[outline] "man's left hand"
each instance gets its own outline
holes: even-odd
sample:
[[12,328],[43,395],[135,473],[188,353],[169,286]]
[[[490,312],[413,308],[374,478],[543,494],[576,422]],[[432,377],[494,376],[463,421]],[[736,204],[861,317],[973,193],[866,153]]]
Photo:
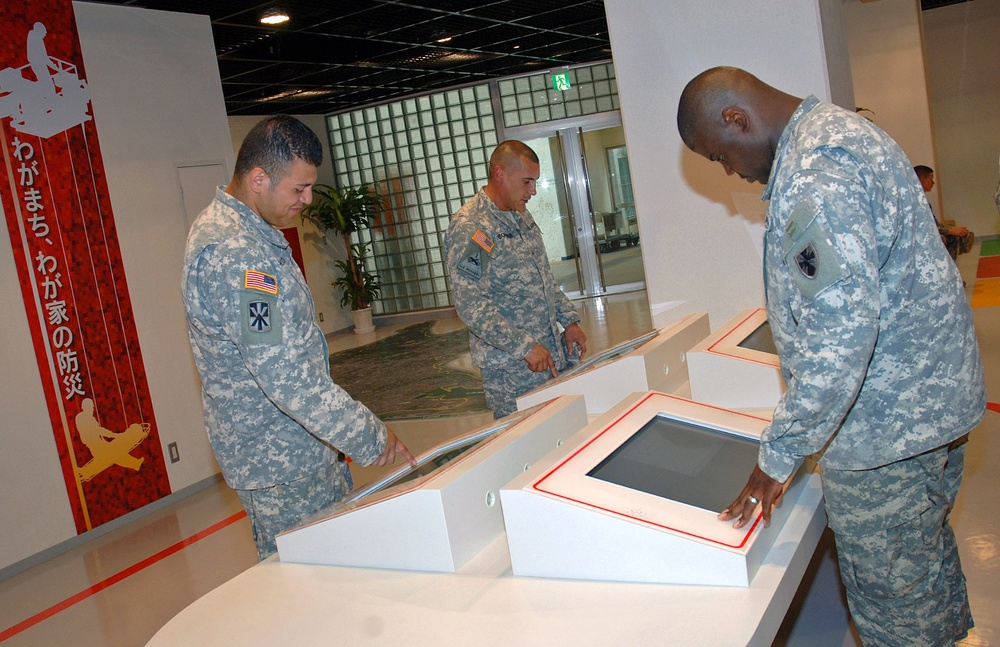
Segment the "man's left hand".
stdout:
[[578,323],[574,322],[567,327],[564,332],[564,337],[568,354],[573,356],[575,348],[578,352],[581,360],[586,353],[587,349],[586,342],[587,338]]

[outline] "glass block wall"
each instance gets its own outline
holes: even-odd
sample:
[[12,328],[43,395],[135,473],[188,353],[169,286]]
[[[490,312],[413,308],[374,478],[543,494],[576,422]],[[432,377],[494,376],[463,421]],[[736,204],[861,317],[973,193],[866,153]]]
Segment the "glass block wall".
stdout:
[[558,91],[553,88],[552,71],[498,81],[498,87],[503,121],[507,128],[612,111],[620,108],[614,67],[611,61],[568,70],[570,89]]
[[370,244],[369,268],[378,272],[383,286],[379,300],[372,305],[375,315],[451,306],[443,241],[450,218],[486,181],[489,155],[498,142],[488,84],[482,84],[350,111],[327,118],[335,174],[340,187],[374,186],[383,206],[374,227],[360,232],[360,241]]
[[549,72],[449,90],[362,108],[326,117],[337,186],[344,188],[374,186],[383,206],[374,227],[360,232],[356,239],[369,245],[367,268],[378,273],[382,284],[381,296],[373,305],[374,314],[392,314],[452,305],[443,242],[451,216],[487,182],[488,157],[498,142],[493,97],[503,108],[502,118],[505,128],[616,110],[619,105],[613,65],[607,62],[569,70],[571,89],[556,93]]

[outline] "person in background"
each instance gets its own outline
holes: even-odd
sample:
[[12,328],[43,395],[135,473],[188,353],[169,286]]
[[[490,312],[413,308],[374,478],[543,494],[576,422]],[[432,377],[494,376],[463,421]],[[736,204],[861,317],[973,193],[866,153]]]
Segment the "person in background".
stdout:
[[470,330],[470,347],[474,363],[482,372],[486,401],[497,419],[516,412],[516,398],[531,390],[570,366],[573,354],[582,358],[586,352],[586,337],[579,325],[580,317],[553,277],[540,231],[526,207],[527,203],[535,193],[540,171],[538,158],[532,149],[520,141],[504,141],[491,153],[487,185],[458,211],[450,222],[445,241],[452,292],[458,316]]
[[967,435],[985,416],[986,396],[978,341],[957,268],[944,250],[910,161],[892,139],[863,117],[810,96],[804,99],[782,92],[740,68],[719,67],[701,73],[687,84],[680,98],[676,124],[688,148],[748,181],[766,185],[764,260],[767,311],[787,388],[762,436],[758,462],[741,493],[718,517],[742,528],[760,512],[767,524],[786,484],[806,456],[819,453],[827,517],[836,539],[841,576],[857,631],[866,645],[947,645],[963,637],[973,625],[956,540],[948,521],[962,477]]
[[[966,227],[956,225],[952,223],[943,223],[938,219],[933,207],[929,205],[942,240],[950,256],[956,261],[959,254],[968,253],[972,248],[976,236]],[[913,167],[924,191],[929,193],[935,185],[933,169],[925,165],[918,165]]]
[[305,517],[339,500],[352,486],[346,455],[362,466],[392,464],[398,455],[414,464],[413,456],[380,419],[331,380],[327,341],[316,323],[313,299],[280,228],[290,226],[309,203],[323,152],[317,136],[299,121],[286,115],[261,120],[248,134],[240,148],[232,181],[197,218],[188,235],[181,282],[190,341],[202,383],[205,420],[211,446],[227,484],[236,490],[250,520],[260,560],[276,552],[275,535]]

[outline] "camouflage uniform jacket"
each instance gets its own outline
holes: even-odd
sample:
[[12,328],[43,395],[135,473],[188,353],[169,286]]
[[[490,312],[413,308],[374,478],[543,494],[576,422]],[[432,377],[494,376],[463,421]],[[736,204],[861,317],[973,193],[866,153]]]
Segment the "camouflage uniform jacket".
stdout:
[[330,378],[328,345],[315,320],[313,298],[282,233],[220,187],[215,200],[199,215],[188,237],[182,280],[190,340],[202,383],[205,420],[210,441],[227,484],[236,489],[258,489],[315,475],[336,460],[336,447],[362,465],[371,464],[383,451],[387,435],[385,425],[369,410],[352,398]]
[[462,207],[451,220],[445,240],[452,293],[458,315],[470,331],[470,346],[474,363],[483,370],[527,367],[524,358],[536,342],[546,347],[552,356],[558,371],[566,370],[570,364],[557,324],[565,327],[581,320],[571,302],[560,289],[553,277],[540,231],[529,212],[501,211],[481,189],[476,196]]
[[836,470],[872,469],[943,445],[969,432],[984,416],[986,399],[980,351],[960,275],[941,244],[926,198],[909,161],[895,142],[864,118],[809,96],[798,108],[781,136],[763,199],[767,200],[764,268],[768,315],[788,388],[764,433],[759,465],[770,477],[783,481],[792,474],[802,457],[825,449],[821,464]]

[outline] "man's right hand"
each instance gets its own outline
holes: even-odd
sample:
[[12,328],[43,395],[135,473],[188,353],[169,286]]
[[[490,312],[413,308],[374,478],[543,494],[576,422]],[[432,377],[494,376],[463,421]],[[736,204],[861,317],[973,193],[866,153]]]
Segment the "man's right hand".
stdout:
[[374,463],[375,466],[384,466],[393,464],[398,456],[402,457],[412,466],[416,467],[416,461],[410,452],[406,447],[395,435],[391,430],[387,430],[387,440],[385,448],[383,452]]
[[524,358],[533,372],[543,372],[547,370],[551,371],[552,377],[556,377],[557,373],[553,358],[548,350],[543,346],[536,343]]

